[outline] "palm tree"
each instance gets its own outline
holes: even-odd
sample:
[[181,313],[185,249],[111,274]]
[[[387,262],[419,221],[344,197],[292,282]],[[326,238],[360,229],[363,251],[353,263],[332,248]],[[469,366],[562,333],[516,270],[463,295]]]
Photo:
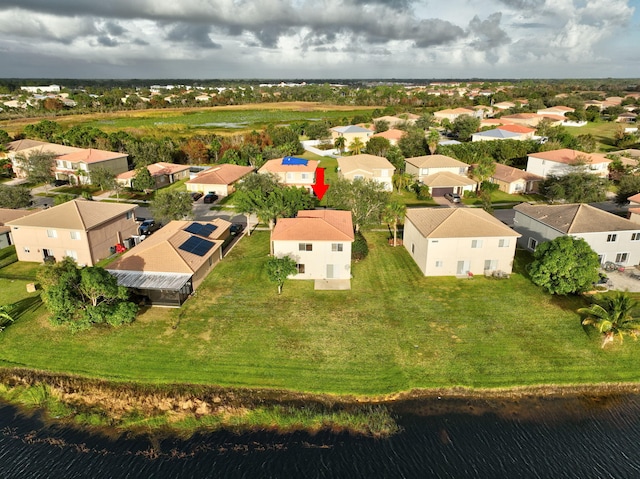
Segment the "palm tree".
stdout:
[[4,330],[6,326],[10,323],[14,322],[14,319],[10,312],[10,308],[6,305],[2,305],[1,307],[0,305],[0,331]]
[[365,146],[360,137],[355,137],[349,145],[349,151],[354,155],[359,155],[364,147]]
[[334,147],[339,150],[340,154],[342,154],[346,145],[346,138],[343,136],[338,136],[334,141]]
[[579,308],[577,312],[585,316],[582,322],[583,325],[592,325],[598,329],[604,336],[602,347],[611,342],[618,336],[622,342],[624,335],[628,335],[636,339],[640,332],[640,321],[634,318],[632,314],[638,303],[634,300],[626,292],[619,292],[614,295],[604,297],[587,308]]
[[415,176],[409,173],[398,173],[393,175],[392,180],[397,192],[406,188],[414,182]]
[[394,238],[393,243],[393,247],[397,246],[397,229],[398,223],[402,221],[406,213],[406,205],[395,201],[393,202],[387,203],[383,211],[383,220],[393,227]]
[[438,145],[440,140],[440,133],[436,130],[434,129],[429,131],[427,138],[427,144],[431,155],[435,154]]

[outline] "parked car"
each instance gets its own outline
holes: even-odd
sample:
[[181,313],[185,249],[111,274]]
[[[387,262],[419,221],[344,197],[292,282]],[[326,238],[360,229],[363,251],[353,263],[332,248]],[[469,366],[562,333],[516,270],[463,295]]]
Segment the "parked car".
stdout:
[[208,194],[204,196],[203,202],[206,203],[211,203],[215,202],[218,198],[218,195],[217,195],[213,193],[208,193]]
[[69,185],[69,180],[59,179],[57,179],[53,181],[53,186],[55,187],[59,187],[67,185]]
[[160,229],[161,225],[156,223],[155,222],[155,221],[151,219],[147,219],[140,224],[139,229],[139,234],[142,235],[149,235],[154,232]]
[[241,233],[245,228],[244,224],[238,223],[233,223],[230,228],[230,235],[235,236]]
[[460,195],[456,193],[445,193],[444,197],[449,201],[453,203],[460,203],[461,201]]
[[203,196],[203,194],[199,192],[193,192],[189,193],[191,194],[192,201],[196,202],[197,201]]

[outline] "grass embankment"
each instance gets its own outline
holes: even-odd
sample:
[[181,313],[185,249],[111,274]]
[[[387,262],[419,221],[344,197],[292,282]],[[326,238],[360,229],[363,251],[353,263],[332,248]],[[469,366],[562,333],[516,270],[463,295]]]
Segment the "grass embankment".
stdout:
[[[216,267],[196,293],[180,310],[153,308],[143,312],[133,325],[114,330],[99,328],[75,335],[49,324],[43,308],[24,315],[0,335],[0,360],[2,365],[108,380],[117,383],[130,381],[150,385],[186,384],[323,394],[336,398],[352,397],[360,401],[388,399],[410,390],[461,388],[506,388],[638,382],[638,344],[630,341],[601,350],[598,332],[582,328],[576,309],[586,304],[582,297],[549,297],[522,275],[526,254],[517,257],[516,272],[509,280],[437,278],[424,278],[404,248],[386,247],[386,234],[369,233],[370,256],[353,267],[352,291],[314,291],[311,281],[288,281],[280,297],[264,271],[268,250],[268,232],[257,232],[239,242],[227,258]],[[0,297],[5,304],[19,299],[18,292],[6,294],[7,280],[0,278]]]

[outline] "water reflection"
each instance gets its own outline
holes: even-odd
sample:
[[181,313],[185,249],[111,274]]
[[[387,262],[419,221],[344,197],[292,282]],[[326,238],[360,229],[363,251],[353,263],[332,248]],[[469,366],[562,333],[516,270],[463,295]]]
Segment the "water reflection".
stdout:
[[202,433],[190,439],[139,437],[121,433],[113,437],[44,424],[40,417],[26,418],[9,406],[0,407],[0,478],[214,478],[262,478],[291,477],[320,478],[396,477],[489,478],[627,478],[640,477],[640,460],[637,455],[640,442],[640,396],[618,396],[596,397],[581,396],[561,399],[473,400],[460,399],[407,401],[394,406],[403,433],[384,440],[327,433],[313,435],[298,433],[282,435],[272,432],[237,435],[226,432]]

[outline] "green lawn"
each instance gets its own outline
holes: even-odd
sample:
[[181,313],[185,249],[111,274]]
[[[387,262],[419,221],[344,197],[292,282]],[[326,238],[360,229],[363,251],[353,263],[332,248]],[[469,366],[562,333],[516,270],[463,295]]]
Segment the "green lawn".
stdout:
[[[518,195],[509,194],[499,190],[491,192],[491,199],[492,203],[513,203],[515,204],[523,202],[540,202],[546,199],[541,195],[534,194]],[[462,203],[469,205],[481,205],[482,201],[476,197],[462,198]]]
[[591,122],[582,127],[565,127],[567,132],[568,132],[575,136],[582,135],[592,134],[598,143],[598,152],[604,152],[615,151],[621,149],[614,145],[614,139],[616,130],[620,127],[621,123],[611,122],[603,122],[591,123]]
[[[288,281],[279,297],[274,284],[268,282],[264,269],[268,251],[268,233],[262,231],[241,240],[227,258],[215,268],[193,298],[180,310],[154,308],[144,312],[133,325],[114,330],[103,328],[72,335],[65,329],[53,327],[40,312],[26,314],[0,334],[0,364],[49,370],[117,380],[134,380],[152,383],[192,383],[261,388],[283,388],[300,391],[368,395],[390,393],[418,388],[467,387],[504,387],[524,385],[639,381],[640,344],[630,341],[602,350],[596,330],[583,330],[575,310],[584,304],[583,298],[546,296],[523,275],[514,273],[509,280],[437,278],[424,278],[404,248],[386,247],[386,234],[369,232],[370,256],[353,267],[352,291],[314,291],[312,281]],[[0,277],[0,303],[8,303],[26,296],[20,288]],[[524,255],[517,260],[518,270],[525,259]]]

